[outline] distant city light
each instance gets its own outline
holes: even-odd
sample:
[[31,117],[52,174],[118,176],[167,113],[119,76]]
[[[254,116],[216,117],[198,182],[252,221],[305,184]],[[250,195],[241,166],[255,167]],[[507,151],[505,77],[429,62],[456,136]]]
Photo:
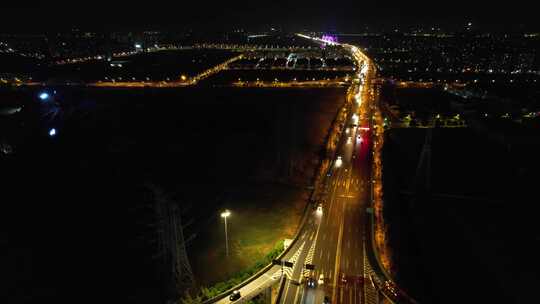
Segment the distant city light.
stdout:
[[53,137],[53,136],[57,135],[55,134],[57,133],[55,128],[53,128],[49,130],[49,136]]
[[46,92],[41,93],[39,94],[39,98],[42,100],[46,100],[49,99],[50,95]]

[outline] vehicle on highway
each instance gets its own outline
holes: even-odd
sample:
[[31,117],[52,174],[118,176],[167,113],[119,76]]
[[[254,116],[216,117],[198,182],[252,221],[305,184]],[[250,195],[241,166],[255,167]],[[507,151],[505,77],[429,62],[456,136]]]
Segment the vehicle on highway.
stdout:
[[322,214],[323,212],[322,204],[318,204],[317,208],[317,212],[318,214]]
[[241,296],[240,291],[238,290],[234,290],[231,294],[229,298],[231,300],[229,301],[234,301],[238,300]]
[[323,302],[323,304],[330,304],[331,303],[329,297],[327,296],[325,296]]
[[316,286],[316,282],[314,278],[309,277],[307,280],[307,287],[311,288],[315,288]]
[[341,167],[343,163],[342,158],[341,156],[337,156],[337,159],[335,163],[335,166],[339,168],[340,167]]
[[346,273],[342,273],[341,279],[342,283],[346,283],[347,281],[345,274]]
[[318,282],[319,285],[323,285],[324,283],[324,275],[321,273],[319,277]]

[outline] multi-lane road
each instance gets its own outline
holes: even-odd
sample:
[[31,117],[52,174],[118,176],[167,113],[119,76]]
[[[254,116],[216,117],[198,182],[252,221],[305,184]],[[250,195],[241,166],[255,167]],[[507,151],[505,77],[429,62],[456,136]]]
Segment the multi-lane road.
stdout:
[[[366,211],[369,206],[370,188],[369,152],[370,148],[370,115],[371,82],[376,71],[368,62],[359,58],[360,71],[359,80],[351,89],[349,98],[353,99],[350,105],[348,117],[338,145],[337,156],[323,186],[324,190],[319,202],[322,207],[322,214],[317,214],[316,225],[309,228],[308,239],[286,284],[280,302],[293,304],[300,303],[374,303],[376,292],[369,278],[369,266],[364,252],[372,247],[365,243]],[[314,279],[316,286],[307,286],[308,277]],[[315,265],[313,270],[306,270],[305,264]]]
[[[307,303],[311,304],[330,303],[377,303],[377,293],[370,277],[371,266],[365,253],[373,247],[366,240],[366,233],[367,209],[370,205],[370,149],[371,133],[370,129],[373,82],[376,70],[371,61],[354,46],[342,45],[349,49],[359,68],[356,77],[347,95],[347,106],[348,112],[337,147],[334,161],[319,189],[320,193],[316,205],[321,207],[310,210],[295,242],[282,260],[293,263],[292,267],[283,268],[277,265],[270,268],[258,277],[239,289],[242,296],[236,302],[245,302],[283,279],[284,283],[280,289],[279,302],[288,304]],[[232,303],[227,296],[218,303]],[[316,284],[307,284],[311,281]]]

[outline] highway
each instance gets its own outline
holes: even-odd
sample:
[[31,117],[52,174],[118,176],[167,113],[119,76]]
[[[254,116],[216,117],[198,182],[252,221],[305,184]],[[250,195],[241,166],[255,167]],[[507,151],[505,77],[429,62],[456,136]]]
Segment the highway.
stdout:
[[[370,136],[368,128],[369,107],[367,102],[360,104],[353,102],[350,114],[338,147],[337,155],[341,156],[341,166],[336,162],[332,169],[331,175],[324,186],[326,194],[322,199],[324,216],[315,246],[313,262],[315,269],[310,275],[318,281],[322,274],[323,281],[314,289],[305,288],[305,292],[301,303],[323,303],[324,296],[333,303],[374,303],[374,298],[369,296],[377,293],[373,290],[365,291],[373,288],[369,281],[364,279],[369,276],[366,272],[365,244],[366,210],[369,205],[370,178],[369,171],[369,146]],[[368,100],[369,96],[366,89],[361,91],[359,100]],[[287,298],[283,303],[299,303]],[[370,79],[365,79],[364,83],[369,83]],[[359,86],[355,90],[360,90]]]
[[[367,260],[365,256],[365,244],[366,210],[369,206],[370,183],[370,132],[369,128],[371,88],[371,80],[375,74],[373,67],[366,66],[359,75],[360,81],[353,85],[349,98],[351,99],[347,121],[337,147],[336,159],[324,184],[324,193],[320,199],[323,209],[320,222],[309,235],[314,239],[309,248],[305,247],[299,257],[300,263],[296,264],[294,270],[285,287],[280,303],[324,303],[325,296],[331,303],[376,303],[376,292],[369,280]],[[317,283],[316,287],[308,287],[304,276],[313,278]],[[305,270],[304,264],[311,264],[315,266],[314,271]],[[360,59],[359,64],[363,66],[368,62]],[[300,286],[295,283],[301,281]]]
[[[293,268],[285,267],[283,273],[279,265],[273,266],[258,277],[239,289],[241,296],[237,301],[230,301],[227,296],[217,303],[242,303],[252,298],[268,287],[284,279],[284,284],[280,290],[279,303],[291,304],[304,303],[309,304],[332,303],[379,303],[378,293],[371,279],[374,274],[366,253],[373,248],[366,238],[368,225],[367,208],[371,207],[371,127],[374,81],[376,74],[376,68],[369,59],[355,46],[341,45],[350,50],[359,68],[347,95],[347,114],[335,147],[335,158],[319,190],[316,206],[320,206],[322,210],[310,210],[296,241],[281,261],[293,262]],[[315,286],[308,287],[308,278],[315,279]],[[311,270],[306,269],[306,265],[313,265]]]

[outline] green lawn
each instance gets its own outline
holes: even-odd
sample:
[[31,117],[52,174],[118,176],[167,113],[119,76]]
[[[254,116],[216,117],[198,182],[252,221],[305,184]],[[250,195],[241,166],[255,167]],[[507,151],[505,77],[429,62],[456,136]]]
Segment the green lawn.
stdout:
[[300,221],[301,216],[307,200],[307,190],[281,185],[265,185],[263,186],[251,186],[243,193],[242,197],[232,198],[227,203],[227,207],[231,211],[231,215],[228,219],[230,256],[226,258],[225,251],[224,228],[223,219],[217,218],[215,222],[208,225],[206,230],[197,237],[204,239],[207,254],[193,257],[191,259],[198,285],[205,286],[227,279],[238,272],[253,266],[257,262],[264,258],[275,246],[277,242],[281,242],[286,238],[292,238]]

